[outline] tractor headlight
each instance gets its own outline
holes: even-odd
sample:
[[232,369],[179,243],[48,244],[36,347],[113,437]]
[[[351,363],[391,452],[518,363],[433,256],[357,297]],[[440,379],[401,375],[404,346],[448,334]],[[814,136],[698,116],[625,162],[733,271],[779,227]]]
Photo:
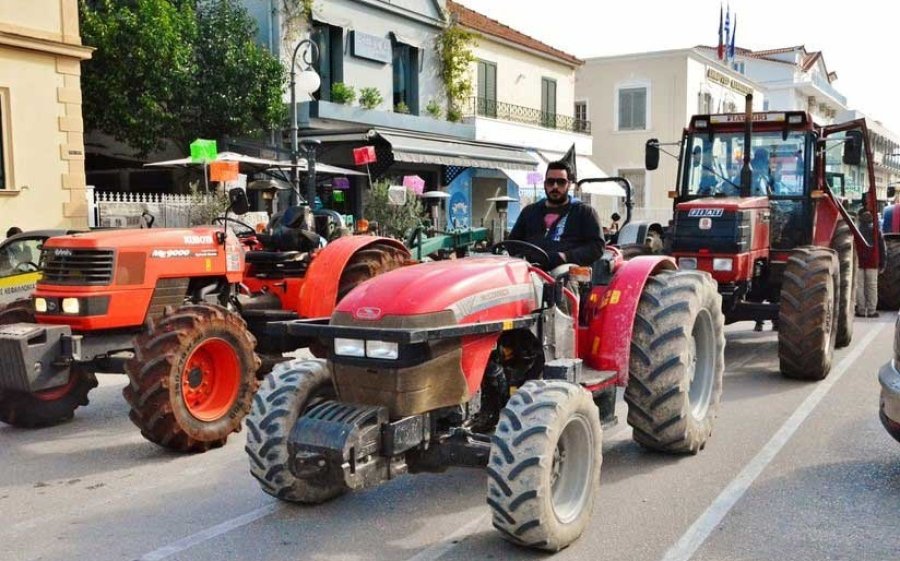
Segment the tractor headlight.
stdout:
[[334,351],[336,355],[355,357],[365,357],[365,342],[359,339],[334,338]]
[[697,259],[692,257],[682,257],[678,259],[678,264],[680,268],[688,270],[697,270]]
[[46,313],[48,309],[47,302],[45,298],[38,297],[34,299],[35,312],[40,313]]
[[713,258],[713,271],[732,271],[733,267],[733,258]]
[[396,342],[390,342],[374,340],[370,340],[365,342],[365,353],[368,358],[379,359],[396,360],[399,355],[399,344]]
[[61,306],[63,313],[77,315],[80,313],[80,302],[78,298],[63,298]]

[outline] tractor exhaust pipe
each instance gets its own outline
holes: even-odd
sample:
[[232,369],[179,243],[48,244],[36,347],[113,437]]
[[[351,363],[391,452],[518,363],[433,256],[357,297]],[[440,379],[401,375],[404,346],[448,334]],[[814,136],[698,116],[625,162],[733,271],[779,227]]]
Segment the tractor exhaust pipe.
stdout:
[[753,111],[752,94],[747,94],[745,100],[745,118],[743,166],[741,172],[741,197],[749,197],[751,193],[752,172],[750,164],[751,158],[751,148],[752,126]]

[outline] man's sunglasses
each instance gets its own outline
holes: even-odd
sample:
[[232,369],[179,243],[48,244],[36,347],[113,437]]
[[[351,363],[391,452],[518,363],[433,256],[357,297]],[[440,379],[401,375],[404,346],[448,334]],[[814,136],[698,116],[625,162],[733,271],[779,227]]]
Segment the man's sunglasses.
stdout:
[[563,187],[569,183],[569,180],[564,178],[548,178],[544,180],[544,184],[546,187],[557,186]]

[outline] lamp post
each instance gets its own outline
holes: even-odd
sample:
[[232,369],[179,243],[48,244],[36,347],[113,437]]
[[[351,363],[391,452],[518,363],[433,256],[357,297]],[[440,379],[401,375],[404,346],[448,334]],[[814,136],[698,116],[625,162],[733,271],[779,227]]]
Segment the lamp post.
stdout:
[[[311,96],[321,85],[321,79],[313,68],[317,61],[319,54],[318,45],[309,39],[303,39],[297,43],[292,54],[290,74],[291,120],[291,158],[293,170],[293,191],[291,197],[291,204],[296,203],[295,198],[299,195],[300,185],[298,162],[299,162],[298,124],[296,94],[297,81],[298,77],[296,71],[297,56],[302,52],[303,69],[299,76],[300,84],[305,92]],[[306,156],[309,161],[307,193],[308,203],[311,208],[315,198],[315,178],[314,173],[315,147],[308,146]]]

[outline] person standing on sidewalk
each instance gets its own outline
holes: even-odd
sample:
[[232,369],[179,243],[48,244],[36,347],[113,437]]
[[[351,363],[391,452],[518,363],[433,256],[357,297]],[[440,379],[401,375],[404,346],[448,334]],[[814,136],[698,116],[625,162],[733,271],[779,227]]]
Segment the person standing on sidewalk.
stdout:
[[874,238],[876,229],[878,229],[878,246],[880,250],[882,268],[886,249],[884,239],[879,226],[870,211],[864,208],[858,212],[858,227],[860,232],[870,248],[862,247],[859,252],[859,262],[856,301],[856,317],[876,318],[880,316],[876,310],[878,298],[878,277],[879,271],[874,250],[875,245]]

